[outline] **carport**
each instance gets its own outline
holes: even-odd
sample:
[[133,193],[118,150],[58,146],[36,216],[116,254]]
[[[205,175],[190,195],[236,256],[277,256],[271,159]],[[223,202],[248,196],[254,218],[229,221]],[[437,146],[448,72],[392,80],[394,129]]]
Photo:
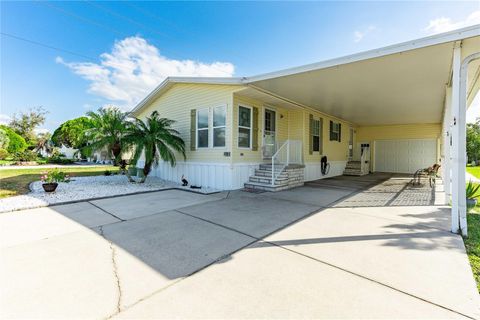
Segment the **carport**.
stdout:
[[[402,132],[403,138],[388,140],[377,145],[377,153],[373,150],[372,159],[377,161],[378,170],[373,166],[373,171],[383,171],[411,172],[434,160],[441,163],[447,199],[451,201],[451,232],[467,234],[465,183],[466,149],[466,109],[472,102],[480,86],[479,76],[480,72],[480,25],[466,28],[336,59],[243,79],[252,92],[259,92],[307,109],[313,109],[348,121],[360,128],[369,127],[370,132],[378,128],[376,134],[382,136],[384,130],[400,125],[408,125],[408,132]],[[420,127],[425,128],[437,125],[439,134],[420,141],[416,135]],[[398,164],[391,168],[389,159],[398,159]],[[405,150],[398,154],[395,150]]]

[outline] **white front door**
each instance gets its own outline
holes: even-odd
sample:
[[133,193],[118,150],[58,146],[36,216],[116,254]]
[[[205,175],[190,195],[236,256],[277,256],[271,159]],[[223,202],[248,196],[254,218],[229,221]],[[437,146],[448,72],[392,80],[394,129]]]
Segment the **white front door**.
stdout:
[[263,142],[263,158],[268,159],[272,158],[276,151],[276,112],[273,110],[265,108],[264,119]]
[[375,141],[375,171],[380,172],[413,173],[417,170],[430,167],[437,162],[437,144],[436,139],[416,139],[406,140],[379,140]]

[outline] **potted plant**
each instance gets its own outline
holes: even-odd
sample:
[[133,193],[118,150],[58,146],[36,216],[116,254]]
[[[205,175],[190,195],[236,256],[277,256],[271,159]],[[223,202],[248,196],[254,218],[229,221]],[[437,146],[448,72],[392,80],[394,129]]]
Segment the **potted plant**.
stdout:
[[53,169],[45,173],[41,176],[42,186],[46,193],[47,192],[53,192],[55,191],[57,187],[59,182],[68,182],[70,181],[69,177],[66,173],[61,171],[57,169]]
[[466,188],[466,200],[467,208],[468,210],[475,207],[477,204],[477,199],[480,194],[478,196],[477,193],[480,189],[480,185],[476,185],[476,187],[471,180],[470,180]]

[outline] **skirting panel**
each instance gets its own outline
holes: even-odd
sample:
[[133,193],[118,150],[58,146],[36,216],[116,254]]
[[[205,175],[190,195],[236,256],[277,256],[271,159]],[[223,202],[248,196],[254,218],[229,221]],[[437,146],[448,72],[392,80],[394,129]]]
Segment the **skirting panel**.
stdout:
[[[176,166],[172,167],[168,162],[161,162],[157,168],[153,168],[151,175],[170,181],[181,183],[182,174],[192,185],[202,186],[222,190],[231,190],[243,188],[245,183],[258,167],[260,163],[253,164],[249,163],[230,164],[228,163],[208,163],[186,162],[177,162]],[[143,168],[144,162],[139,160],[136,167]]]
[[305,181],[309,181],[337,176],[342,175],[348,161],[330,161],[330,168],[328,174],[324,175],[321,174],[321,169],[320,162],[315,162],[305,163]]

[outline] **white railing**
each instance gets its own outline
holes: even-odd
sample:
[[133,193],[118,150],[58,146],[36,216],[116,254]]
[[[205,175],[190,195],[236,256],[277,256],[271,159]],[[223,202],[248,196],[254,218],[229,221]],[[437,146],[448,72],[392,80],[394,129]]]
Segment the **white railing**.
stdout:
[[272,167],[272,175],[271,184],[274,185],[279,175],[283,172],[284,168],[290,164],[303,164],[303,157],[302,140],[286,140],[277,150],[272,157],[272,161],[271,165]]

